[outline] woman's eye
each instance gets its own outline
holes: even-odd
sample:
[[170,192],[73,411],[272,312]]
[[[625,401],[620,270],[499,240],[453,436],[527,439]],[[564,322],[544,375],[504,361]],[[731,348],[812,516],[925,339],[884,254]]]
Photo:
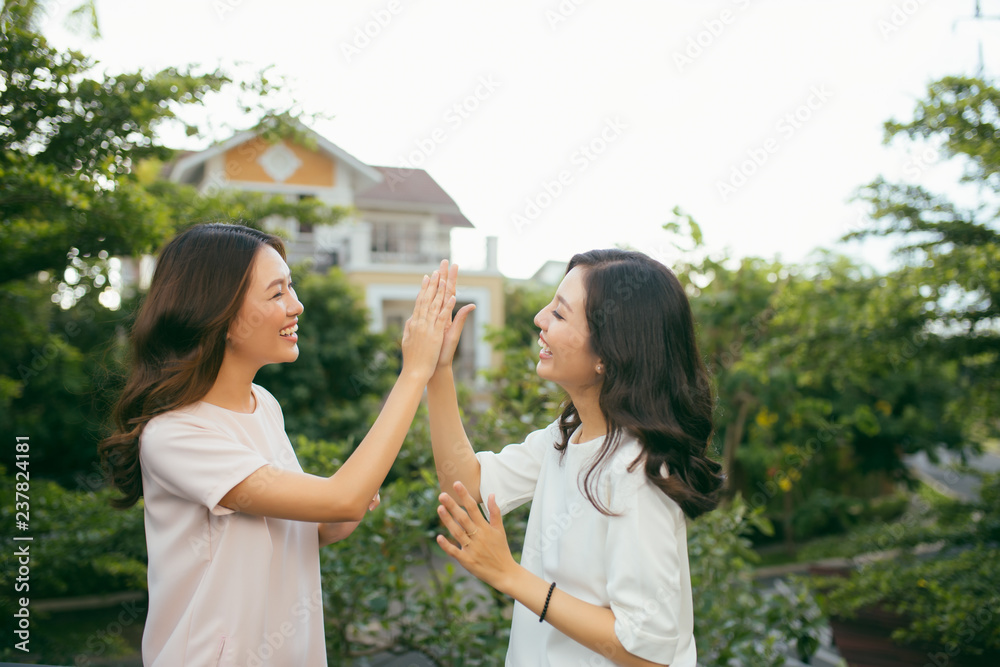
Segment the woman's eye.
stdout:
[[[284,295],[285,293],[284,291],[280,291],[271,298],[276,299]],[[291,280],[288,284],[288,289],[291,290],[294,284]]]
[[557,319],[561,320],[565,319],[555,310],[552,310],[553,314]]

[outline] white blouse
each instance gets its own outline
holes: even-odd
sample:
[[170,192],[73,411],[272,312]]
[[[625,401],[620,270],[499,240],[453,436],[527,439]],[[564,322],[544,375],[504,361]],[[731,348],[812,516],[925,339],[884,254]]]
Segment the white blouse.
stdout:
[[[680,507],[648,480],[641,462],[629,473],[628,467],[642,451],[636,438],[624,435],[618,450],[604,470],[596,487],[601,500],[616,516],[601,515],[582,492],[583,477],[603,443],[604,437],[582,443],[572,441],[563,453],[554,448],[561,439],[557,422],[530,434],[523,443],[507,445],[500,453],[480,452],[476,455],[481,465],[481,495],[484,502],[494,493],[502,514],[532,500],[520,565],[567,593],[586,602],[612,609],[615,616],[615,634],[628,652],[656,663],[680,667],[696,666],[692,601],[685,518]],[[506,663],[510,667],[586,667],[615,664],[612,659],[589,650],[546,623],[539,623],[537,615],[516,602]]]

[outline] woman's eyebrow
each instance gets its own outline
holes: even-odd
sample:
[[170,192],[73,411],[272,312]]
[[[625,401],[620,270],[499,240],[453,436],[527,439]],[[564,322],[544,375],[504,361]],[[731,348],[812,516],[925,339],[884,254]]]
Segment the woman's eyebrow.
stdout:
[[573,312],[573,310],[568,303],[562,296],[558,295],[557,294],[556,299],[565,306],[568,311]]
[[265,287],[265,290],[269,290],[269,289],[286,281],[291,279],[291,274],[286,275],[288,276],[278,278],[274,280]]

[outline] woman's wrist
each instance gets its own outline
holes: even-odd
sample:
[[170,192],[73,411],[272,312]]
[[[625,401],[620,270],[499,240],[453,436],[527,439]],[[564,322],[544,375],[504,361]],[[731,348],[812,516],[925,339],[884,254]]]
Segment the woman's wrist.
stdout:
[[421,387],[427,384],[433,374],[433,370],[429,370],[425,368],[419,368],[412,365],[407,365],[405,361],[400,371],[399,380],[419,384]]
[[451,364],[446,364],[448,365],[437,366],[433,374],[428,382],[428,389],[430,389],[434,386],[438,386],[449,382],[453,382],[453,368]]
[[526,590],[526,586],[530,586],[531,580],[537,578],[526,569],[512,560],[512,566],[497,577],[494,587],[500,592],[523,603],[523,599]]

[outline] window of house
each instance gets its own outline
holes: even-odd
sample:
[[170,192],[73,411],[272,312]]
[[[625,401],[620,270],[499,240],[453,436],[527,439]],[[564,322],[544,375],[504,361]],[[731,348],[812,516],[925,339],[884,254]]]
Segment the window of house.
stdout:
[[372,250],[373,259],[386,262],[420,262],[420,227],[414,224],[382,221],[371,222],[372,228]]

